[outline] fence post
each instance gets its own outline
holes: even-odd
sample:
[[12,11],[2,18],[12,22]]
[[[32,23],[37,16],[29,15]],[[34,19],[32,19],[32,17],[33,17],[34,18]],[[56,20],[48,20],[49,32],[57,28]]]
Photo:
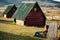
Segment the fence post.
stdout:
[[58,38],[58,25],[57,21],[53,21],[55,22],[51,22],[47,25],[49,25],[49,27],[48,31],[47,36],[49,40],[57,40]]

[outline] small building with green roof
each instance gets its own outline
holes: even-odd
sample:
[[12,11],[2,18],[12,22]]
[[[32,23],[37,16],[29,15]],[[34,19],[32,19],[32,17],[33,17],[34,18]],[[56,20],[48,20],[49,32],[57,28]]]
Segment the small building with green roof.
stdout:
[[16,11],[17,7],[13,4],[9,4],[3,13],[4,17],[7,18],[11,18],[15,11]]
[[38,2],[34,1],[22,1],[20,5],[12,17],[15,18],[16,18],[16,24],[22,25],[33,26],[45,26],[45,24],[46,18],[39,5]]

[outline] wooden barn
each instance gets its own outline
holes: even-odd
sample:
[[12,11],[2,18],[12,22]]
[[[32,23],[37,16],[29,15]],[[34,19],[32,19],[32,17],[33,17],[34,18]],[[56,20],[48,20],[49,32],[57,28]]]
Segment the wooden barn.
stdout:
[[41,9],[38,3],[39,2],[33,1],[22,1],[19,7],[16,11],[12,17],[15,18],[16,18],[16,24],[22,25],[35,26],[45,26],[45,24],[46,18]]
[[4,17],[7,18],[11,18],[14,13],[15,12],[17,8],[14,4],[10,4],[10,6],[9,4],[3,13]]

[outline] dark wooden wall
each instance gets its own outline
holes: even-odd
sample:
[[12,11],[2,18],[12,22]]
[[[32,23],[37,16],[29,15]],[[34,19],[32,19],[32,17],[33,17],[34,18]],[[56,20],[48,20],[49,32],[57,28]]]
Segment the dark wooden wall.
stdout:
[[7,16],[7,18],[11,18],[15,11],[16,11],[17,7],[14,5],[8,13]]
[[[26,18],[25,22],[24,20],[24,25],[35,26],[44,26],[45,24],[45,19],[42,11],[37,3],[35,5]],[[37,8],[37,11],[34,11],[34,8]]]

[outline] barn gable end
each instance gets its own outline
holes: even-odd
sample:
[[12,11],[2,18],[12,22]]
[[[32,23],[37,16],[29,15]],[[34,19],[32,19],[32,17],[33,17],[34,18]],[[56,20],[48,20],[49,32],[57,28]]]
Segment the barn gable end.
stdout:
[[24,25],[29,25],[32,26],[30,25],[37,26],[44,26],[45,24],[46,17],[45,16],[38,4],[37,1],[34,6],[29,13],[26,18],[24,22]]
[[14,13],[15,12],[17,8],[14,4],[10,4],[10,6],[9,4],[3,13],[4,17],[11,18]]
[[[18,24],[31,25],[32,26],[40,25],[41,26],[43,25],[44,26],[45,25],[45,20],[46,20],[46,18],[45,15],[43,13],[37,2],[35,1],[32,2],[32,1],[27,1],[27,2],[25,1],[24,2],[21,2],[21,4],[20,4],[19,8],[16,11],[13,16],[11,17],[16,18],[16,24],[17,24],[17,20],[20,20],[20,23],[18,23]],[[36,9],[36,8],[38,8]],[[21,21],[21,20],[23,20]],[[34,11],[35,11],[35,12]],[[22,23],[21,23],[22,22]],[[30,24],[31,23],[31,24]]]

